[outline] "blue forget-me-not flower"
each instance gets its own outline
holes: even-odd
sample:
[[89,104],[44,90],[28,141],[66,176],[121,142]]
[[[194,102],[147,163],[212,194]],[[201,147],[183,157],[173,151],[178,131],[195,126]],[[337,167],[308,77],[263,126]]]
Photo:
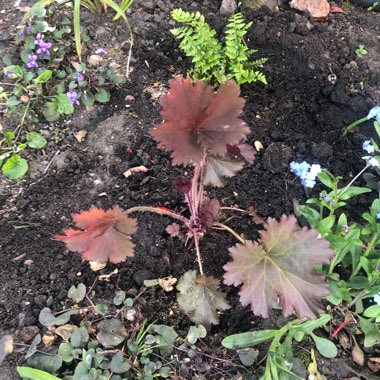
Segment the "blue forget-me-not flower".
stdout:
[[314,187],[316,182],[315,180],[318,173],[322,171],[320,165],[316,164],[311,165],[304,161],[302,163],[298,163],[294,161],[290,163],[290,171],[292,172],[301,179],[302,183],[302,185],[306,187],[312,188]]
[[370,140],[366,140],[366,142],[365,140],[362,147],[364,151],[365,150],[369,153],[374,153],[375,149],[374,145],[372,145]]
[[380,125],[380,106],[378,105],[376,106],[374,106],[369,112],[367,116],[367,119],[375,118]]

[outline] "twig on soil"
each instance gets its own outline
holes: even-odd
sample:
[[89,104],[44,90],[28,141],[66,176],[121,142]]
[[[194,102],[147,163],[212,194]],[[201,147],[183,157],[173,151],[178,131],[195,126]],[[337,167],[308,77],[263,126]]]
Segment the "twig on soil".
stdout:
[[44,175],[46,174],[52,163],[55,158],[60,152],[60,150],[57,150],[56,152],[48,164],[44,171]]

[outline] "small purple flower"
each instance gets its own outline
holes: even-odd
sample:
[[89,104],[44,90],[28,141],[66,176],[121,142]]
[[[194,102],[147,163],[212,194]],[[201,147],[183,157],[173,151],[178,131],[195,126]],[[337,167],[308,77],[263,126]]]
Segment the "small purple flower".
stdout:
[[38,54],[45,54],[49,56],[50,56],[50,49],[52,45],[50,42],[44,42],[42,37],[41,34],[38,34],[35,40],[35,45],[36,43],[39,47],[37,51]]
[[27,67],[30,68],[38,68],[38,66],[37,62],[36,62],[38,58],[37,55],[31,54],[32,55],[28,55],[28,60]]
[[333,199],[330,203],[330,206],[334,207],[335,206],[337,202],[334,200]]
[[82,73],[78,73],[77,76],[77,80],[78,82],[83,81],[84,81],[84,75]]
[[25,33],[24,29],[21,29],[19,32],[19,36],[21,36],[21,37],[25,35]]
[[376,213],[376,218],[379,219],[380,219],[380,212]]
[[329,202],[330,200],[330,196],[328,194],[322,193],[321,192],[320,197],[323,201]]
[[373,153],[375,150],[374,146],[372,145],[370,140],[366,140],[366,142],[365,140],[362,147],[364,151],[365,150],[369,153]]
[[77,92],[73,91],[70,91],[65,94],[68,96],[68,97],[71,103],[74,104],[78,105],[80,104],[78,100],[76,99],[77,95]]
[[102,54],[106,55],[108,54],[108,50],[104,48],[98,48],[95,52],[95,54]]
[[347,225],[343,225],[342,227],[342,231],[345,233],[348,233],[350,229],[351,228]]
[[32,25],[30,24],[28,24],[26,28],[26,29],[29,33],[32,29]]
[[5,76],[9,78],[12,78],[14,74],[14,71],[12,70],[8,70],[5,72]]

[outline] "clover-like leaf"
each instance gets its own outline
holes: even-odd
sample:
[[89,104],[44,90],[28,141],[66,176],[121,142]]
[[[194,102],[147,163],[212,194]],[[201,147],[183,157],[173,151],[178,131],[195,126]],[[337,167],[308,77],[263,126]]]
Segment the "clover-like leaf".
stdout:
[[65,235],[54,235],[53,238],[65,242],[68,250],[79,252],[84,260],[102,262],[110,261],[114,263],[124,262],[126,258],[134,256],[134,245],[131,240],[131,236],[137,229],[136,219],[129,218],[127,213],[117,206],[106,211],[93,206],[90,210],[81,212],[77,214],[72,215],[76,225],[81,230],[69,229],[63,229]]
[[244,245],[238,244],[230,249],[233,260],[224,266],[226,272],[224,276],[224,284],[237,286],[243,284],[240,293],[240,300],[243,306],[250,304],[254,314],[264,317],[268,317],[272,308],[278,306],[278,299],[283,311],[283,315],[287,316],[295,312],[298,317],[316,318],[317,314],[323,311],[321,301],[321,297],[329,295],[328,286],[323,275],[317,272],[315,268],[315,264],[327,264],[334,254],[326,240],[318,238],[318,231],[306,228],[300,229],[294,216],[283,215],[279,223],[275,219],[269,218],[265,230],[261,231],[260,243],[248,241]]
[[217,290],[219,285],[219,281],[213,277],[197,276],[196,271],[187,271],[181,278],[178,283],[177,288],[180,292],[177,298],[178,303],[181,310],[188,315],[189,319],[197,324],[200,324],[207,328],[209,328],[211,324],[219,324],[218,310],[225,310],[230,308],[223,293]]
[[211,86],[207,86],[203,81],[197,81],[193,84],[190,78],[179,77],[170,81],[170,92],[161,98],[163,123],[155,127],[152,131],[152,135],[158,144],[158,147],[171,152],[172,160],[175,165],[199,162],[203,157],[205,153],[211,153],[216,156],[224,156],[227,151],[227,145],[235,145],[244,140],[250,131],[249,127],[239,117],[245,102],[243,98],[239,97],[240,87],[233,81],[229,81],[221,85],[217,93],[214,92]]

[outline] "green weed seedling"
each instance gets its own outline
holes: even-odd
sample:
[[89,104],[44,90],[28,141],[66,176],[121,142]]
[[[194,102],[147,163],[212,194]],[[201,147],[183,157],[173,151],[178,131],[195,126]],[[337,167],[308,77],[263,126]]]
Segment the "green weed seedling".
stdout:
[[[85,285],[81,283],[77,286],[72,286],[68,293],[68,297],[74,305],[60,313],[53,314],[49,308],[42,309],[39,316],[39,322],[53,333],[56,344],[49,347],[41,347],[41,334],[36,336],[26,352],[27,367],[18,367],[18,372],[23,378],[33,380],[41,380],[46,373],[46,380],[88,380],[121,380],[132,379],[151,380],[155,378],[168,378],[172,370],[170,363],[166,358],[173,352],[173,344],[177,337],[176,333],[173,328],[165,325],[151,324],[137,319],[132,299],[126,298],[125,291],[117,291],[111,305],[94,303],[89,297]],[[79,324],[70,322],[73,316],[82,318]],[[201,336],[202,332],[194,335]]]
[[42,149],[47,143],[46,139],[38,132],[28,132],[26,135],[26,142],[24,143],[19,142],[14,132],[8,130],[0,141],[0,167],[4,175],[10,179],[16,180],[24,176],[28,169],[28,163],[27,159],[21,157],[19,153],[28,147],[35,149]]
[[247,349],[268,341],[271,341],[268,351],[264,375],[259,379],[264,380],[281,379],[286,380],[303,379],[291,371],[295,359],[292,346],[293,340],[300,342],[308,337],[314,341],[316,348],[321,355],[327,358],[334,358],[337,354],[337,348],[334,343],[327,339],[316,335],[313,331],[328,324],[331,318],[329,314],[322,314],[318,319],[310,321],[304,320],[295,320],[286,324],[286,325],[279,329],[261,330],[232,335],[223,339],[222,344],[225,348],[237,350],[239,354]]
[[177,29],[173,29],[172,32],[180,41],[180,47],[187,56],[191,57],[194,65],[193,69],[189,71],[189,75],[194,79],[203,80],[215,86],[228,80],[233,79],[239,84],[260,81],[266,84],[265,75],[258,70],[266,62],[266,58],[255,60],[250,59],[251,55],[258,50],[249,50],[245,44],[243,38],[247,31],[251,27],[252,22],[246,24],[242,13],[237,13],[229,18],[224,44],[221,43],[216,36],[216,31],[210,28],[206,22],[204,16],[198,12],[192,13],[187,12],[181,9],[175,9],[172,13],[173,19],[183,25]]
[[368,54],[367,50],[366,50],[364,45],[361,44],[356,48],[355,53],[357,57],[361,58]]

